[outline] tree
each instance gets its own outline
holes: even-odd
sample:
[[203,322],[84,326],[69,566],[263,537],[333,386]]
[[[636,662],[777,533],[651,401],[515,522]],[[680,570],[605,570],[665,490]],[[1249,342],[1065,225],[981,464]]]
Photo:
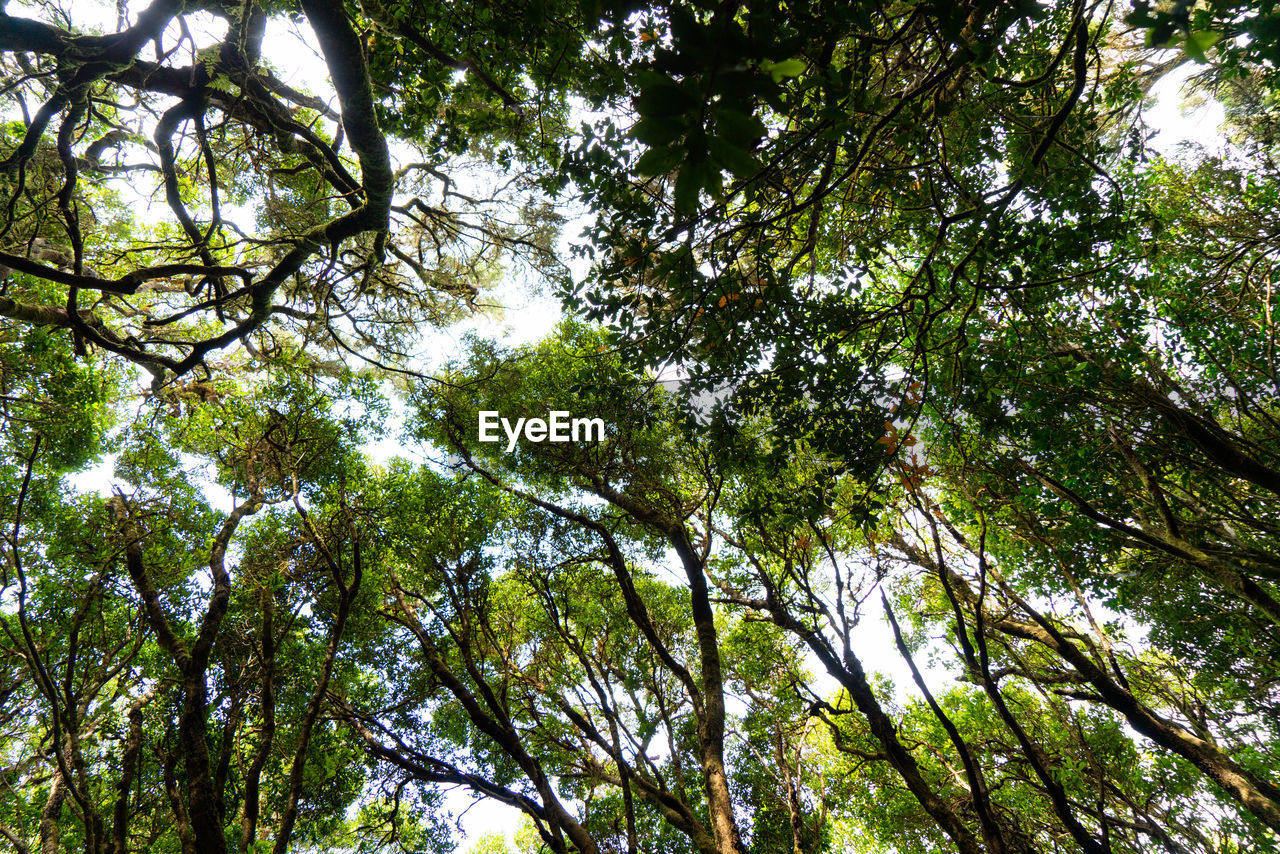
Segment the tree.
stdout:
[[[1276,192],[1273,77],[1264,8],[976,3],[340,4],[192,6],[159,1],[101,36],[85,32],[78,7],[0,14],[5,100],[0,357],[4,549],[0,596],[0,834],[15,851],[449,850],[446,792],[458,788],[524,812],[523,848],[558,852],[937,851],[987,852],[1272,851],[1280,846],[1276,736],[1276,367],[1270,291]],[[483,285],[521,265],[554,282],[580,319],[521,349],[473,336],[430,378],[411,357],[435,327],[483,304]],[[1146,148],[1140,106],[1154,79],[1190,56],[1228,106],[1230,148],[1163,158]],[[561,411],[605,422],[604,440],[483,442],[480,412],[514,420]],[[313,32],[334,91],[295,92],[269,67],[284,18]],[[555,253],[556,193],[587,204],[589,277],[570,284]],[[406,459],[375,462],[365,451],[384,417],[404,412]],[[117,491],[86,496],[67,485],[105,452],[116,453]],[[134,215],[123,177],[164,197],[169,223]],[[595,110],[582,132],[562,143],[583,104]]]
[[[17,116],[0,135],[5,213],[0,229],[0,263],[41,283],[39,289],[9,281],[0,311],[15,322],[70,329],[79,353],[92,345],[144,367],[159,384],[207,364],[222,349],[241,342],[256,352],[294,349],[385,358],[410,345],[419,325],[439,321],[474,301],[502,252],[518,249],[555,276],[547,237],[548,211],[528,199],[529,179],[519,179],[491,198],[464,183],[467,157],[508,165],[544,163],[563,115],[567,76],[551,81],[545,64],[570,61],[582,42],[577,30],[562,25],[529,43],[508,38],[521,10],[513,7],[478,26],[442,8],[425,10],[424,30],[410,20],[423,9],[375,5],[356,17],[336,1],[305,5],[299,10],[320,48],[337,107],[321,92],[303,94],[281,81],[271,64],[290,61],[263,48],[268,19],[287,10],[269,5],[153,3],[130,21],[122,10],[116,32],[97,36],[80,30],[75,13],[52,6],[45,18],[3,14],[0,31],[6,74],[6,111]],[[113,199],[120,180],[163,195],[171,221],[154,227],[132,220]],[[468,54],[456,57],[434,46],[433,38],[479,45],[501,39],[505,49],[490,56],[497,71]],[[211,44],[198,43],[187,21],[199,12],[226,24],[225,36]],[[407,162],[393,163],[385,127],[414,152]],[[236,205],[255,210],[256,234],[234,215]],[[536,94],[512,87],[528,72],[541,85]],[[148,44],[155,46],[155,61],[141,56]]]
[[[624,725],[621,715],[608,709],[619,665],[608,665],[598,677],[582,662],[611,733],[606,740],[604,726],[566,708],[565,712],[618,767],[616,773],[629,799],[636,794],[658,806],[667,821],[689,836],[696,850],[726,854],[743,849],[726,768],[726,670],[707,580],[713,532],[692,526],[689,517],[701,506],[708,515],[715,505],[716,491],[699,483],[711,466],[705,451],[678,441],[659,406],[643,398],[643,388],[605,360],[588,356],[596,343],[588,336],[542,353],[533,370],[514,372],[500,362],[471,364],[469,373],[491,377],[485,385],[454,381],[464,389],[476,388],[482,399],[449,399],[424,422],[443,426],[441,439],[464,456],[487,481],[502,483],[496,475],[473,460],[480,449],[469,440],[477,412],[490,406],[509,412],[536,400],[555,405],[557,397],[580,404],[564,411],[596,411],[619,430],[607,448],[573,447],[532,457],[524,477],[541,475],[551,489],[572,485],[584,489],[621,511],[639,531],[629,535],[674,550],[688,588],[688,605],[678,606],[675,618],[685,623],[684,651],[662,635],[660,613],[674,609],[654,590],[646,591],[637,580],[611,522],[582,507],[557,503],[511,485],[508,489],[554,519],[589,533],[597,551],[590,559],[609,571],[622,599],[615,604],[631,624],[620,651],[633,651],[640,641],[648,648],[663,681],[674,681],[678,699],[658,698],[655,705],[670,739],[683,728],[693,743],[684,749],[700,771],[700,784],[682,780],[687,774],[678,766],[671,772],[680,788],[698,786],[705,801],[708,828],[687,805],[671,799],[663,773],[646,767],[645,755],[626,757],[616,730]],[[652,733],[654,709],[632,711],[625,729]],[[636,817],[627,813],[628,845],[635,849]],[[571,650],[583,642],[568,625],[564,627]],[[565,397],[579,388],[590,392],[585,400]],[[548,608],[554,615],[569,608],[551,601]],[[675,719],[673,710],[687,706],[689,717]],[[591,850],[589,843],[573,839],[578,849]]]
[[[495,364],[490,350],[441,395],[459,409],[433,410],[428,423],[443,424],[451,446],[478,471],[497,479],[472,459],[476,452],[504,461],[536,482],[571,471],[580,486],[640,525],[664,532],[663,514],[653,502],[678,508],[686,527],[696,523],[701,551],[718,556],[699,570],[724,603],[756,612],[802,643],[843,690],[838,698],[821,696],[801,666],[780,679],[782,691],[774,701],[753,694],[746,679],[738,689],[776,727],[797,726],[802,710],[827,722],[837,752],[888,770],[871,777],[899,793],[901,816],[926,820],[932,847],[945,839],[961,850],[1143,850],[1149,839],[1164,845],[1215,849],[1186,818],[1186,800],[1213,797],[1234,817],[1221,821],[1221,832],[1240,840],[1266,834],[1271,796],[1265,754],[1242,749],[1257,727],[1241,728],[1237,746],[1204,718],[1205,707],[1228,708],[1240,695],[1205,691],[1189,663],[1156,648],[1128,648],[1123,627],[1080,622],[1069,611],[1033,606],[999,570],[980,510],[972,540],[911,480],[901,486],[901,509],[870,531],[864,527],[859,484],[830,476],[831,460],[801,456],[780,473],[767,452],[744,470],[744,453],[705,457],[680,480],[699,499],[687,500],[652,478],[664,465],[625,431],[607,449],[530,445],[517,463],[475,441],[477,411],[500,405],[495,393],[577,411],[610,411],[569,395],[585,390],[615,396],[627,384],[598,363],[589,346],[575,360],[531,351]],[[881,596],[902,657],[921,696],[907,716],[871,676],[854,643],[855,628],[878,589],[902,591],[897,607]],[[955,667],[980,690],[934,697],[911,648],[938,629],[954,635]],[[1137,748],[1121,728],[1125,723],[1152,741],[1157,759],[1132,767]],[[803,821],[828,807],[802,808],[790,792],[795,845],[805,838]],[[855,811],[852,822],[897,837],[903,825],[871,821]],[[894,614],[907,606],[920,632],[912,644]],[[551,359],[556,383],[527,386]],[[642,426],[653,416],[614,417],[612,423]],[[658,446],[678,455],[684,442],[672,436]],[[526,486],[517,493],[530,502],[547,504]],[[690,582],[690,614],[696,613],[697,584]],[[546,508],[572,519],[572,512],[552,504]],[[626,399],[644,400],[643,385]],[[739,667],[753,658],[737,650]]]
[[[340,665],[336,657],[360,590],[359,544],[342,539],[341,479],[355,474],[349,454],[358,432],[325,416],[323,398],[295,382],[255,388],[252,404],[228,385],[206,398],[178,402],[129,434],[116,468],[134,489],[101,499],[53,494],[43,507],[19,506],[14,526],[5,561],[19,576],[17,613],[4,613],[5,658],[15,677],[6,743],[6,789],[28,797],[47,790],[43,805],[32,800],[26,809],[38,812],[40,851],[71,844],[89,851],[125,851],[140,844],[185,851],[244,850],[267,844],[283,852],[292,843],[299,814],[309,819],[302,840],[340,839],[346,831],[340,812],[363,791],[359,754],[343,748],[321,719],[321,702]],[[180,453],[206,454],[234,498],[230,513],[215,512],[184,470]],[[293,501],[294,519],[276,509],[240,543],[234,583],[225,558],[241,528],[260,511]],[[10,827],[5,835],[21,849],[23,831]]]
[[[896,357],[909,353],[912,374],[943,360],[961,344],[929,332],[940,318],[965,316],[995,292],[1063,282],[1074,273],[1055,265],[1080,250],[1083,223],[1103,241],[1122,200],[1105,185],[1095,190],[1097,125],[1106,123],[1115,86],[1082,104],[1082,92],[1105,83],[1096,73],[1110,23],[1081,3],[1049,8],[1011,4],[809,5],[796,8],[753,2],[736,16],[676,7],[652,23],[646,56],[631,65],[637,121],[626,136],[609,122],[583,143],[570,165],[600,217],[592,233],[598,263],[592,277],[570,296],[570,303],[641,345],[646,364],[678,364],[703,391],[732,382],[741,410],[768,409],[783,435],[804,434],[843,454],[865,476],[879,461],[854,450],[885,421]],[[1086,275],[1093,265],[1077,256],[1075,274]]]
[[[869,529],[870,545],[906,524],[926,532],[905,556],[951,585],[926,527],[939,513],[976,574],[951,591],[947,608],[962,667],[986,694],[1037,777],[1059,829],[1086,851],[1113,845],[1107,817],[1074,804],[1065,774],[1007,702],[991,667],[983,605],[998,558],[1012,560],[1010,604],[1026,614],[1022,631],[1069,662],[1100,701],[1199,769],[1246,813],[1244,839],[1274,828],[1275,784],[1247,739],[1223,750],[1168,693],[1153,700],[1131,694],[1122,665],[1089,666],[1059,620],[1026,603],[1034,590],[1128,604],[1135,593],[1151,605],[1124,612],[1151,630],[1175,684],[1204,684],[1214,678],[1164,644],[1177,635],[1180,651],[1243,641],[1268,625],[1273,596],[1268,506],[1273,388],[1263,292],[1270,239],[1211,202],[1208,224],[1181,189],[1177,220],[1198,221],[1189,252],[1169,254],[1167,190],[1196,187],[1197,206],[1218,193],[1212,163],[1188,180],[1179,166],[1134,167],[1121,136],[1095,132],[1142,90],[1132,61],[1104,42],[1111,24],[1075,7],[989,19],[973,8],[968,38],[934,41],[921,91],[933,93],[934,109],[907,111],[914,88],[884,88],[881,109],[864,110],[839,82],[869,24],[824,16],[805,35],[825,34],[824,53],[798,37],[787,48],[804,59],[782,67],[777,56],[730,64],[703,48],[714,33],[742,56],[778,31],[748,26],[763,4],[736,17],[671,14],[669,42],[636,77],[638,86],[684,94],[638,99],[633,136],[648,149],[633,167],[656,178],[619,192],[617,180],[588,183],[599,209],[597,278],[577,297],[590,316],[606,319],[646,365],[680,364],[700,388],[730,391],[721,422],[726,438],[763,416],[773,437],[757,481],[770,484],[778,467],[817,452],[825,467],[807,476],[806,499],[781,512],[779,493],[767,490],[745,510],[808,523],[780,541],[822,543],[824,519],[838,506],[842,478],[864,488],[847,511]],[[736,598],[803,638],[842,685],[914,798],[962,851],[1022,846],[1003,806],[984,797],[981,764],[958,728],[944,726],[973,796],[973,815],[952,808],[898,737],[848,641],[858,617],[840,597],[884,580],[885,569],[861,578],[847,544],[801,562],[785,549],[770,549],[762,531],[747,549],[758,561]],[[722,189],[715,151],[702,162],[697,148],[722,130],[708,118],[732,103],[759,115],[738,179]],[[1271,706],[1268,640],[1260,648],[1220,648],[1214,663],[1246,661],[1246,686],[1199,707],[1245,701],[1255,716]],[[1149,574],[1120,571],[1136,547],[1197,576],[1203,592],[1151,587]],[[914,6],[884,30],[864,84],[929,12]],[[721,72],[746,65],[759,99],[719,90]],[[580,155],[584,174],[599,170],[608,135]],[[1260,202],[1271,194],[1253,163],[1240,167]],[[896,172],[860,184],[884,154]],[[1096,525],[1120,535],[1104,547],[1089,529]],[[1031,29],[1036,36],[1005,48],[999,39]],[[787,169],[793,154],[826,170]],[[879,137],[881,129],[909,119],[899,135]],[[1052,684],[1061,672],[1032,676],[1032,684]],[[1205,638],[1206,623],[1230,628]],[[1093,643],[1110,646],[1095,622]],[[796,196],[783,188],[812,178]],[[761,190],[777,175],[776,196]],[[827,189],[836,174],[843,196]]]

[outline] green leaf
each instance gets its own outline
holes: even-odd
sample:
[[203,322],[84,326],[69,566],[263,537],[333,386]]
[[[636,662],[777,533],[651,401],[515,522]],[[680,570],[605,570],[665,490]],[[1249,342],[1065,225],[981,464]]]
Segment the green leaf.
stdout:
[[742,177],[748,177],[757,173],[761,167],[759,160],[747,151],[719,136],[712,136],[707,138],[707,145],[713,160],[737,176]]
[[722,137],[740,147],[749,148],[765,135],[766,129],[762,121],[756,115],[729,108],[721,107],[714,112],[716,129]]
[[681,160],[684,151],[681,147],[668,145],[653,148],[641,156],[637,162],[635,168],[636,173],[642,176],[649,177],[660,175],[671,171]]
[[678,213],[682,215],[689,215],[696,211],[698,204],[699,193],[702,187],[702,177],[693,162],[686,162],[682,167],[676,180],[674,192],[674,205]]
[[1222,34],[1211,31],[1192,31],[1186,37],[1184,48],[1187,54],[1199,63],[1208,63],[1205,52],[1222,38]]
[[660,116],[665,117],[676,116],[689,110],[698,104],[697,99],[678,84],[668,78],[664,78],[646,85],[636,99],[636,106],[642,117]]
[[719,198],[723,192],[723,181],[720,168],[711,159],[703,158],[692,162],[697,172],[700,186],[706,190],[712,197]]
[[785,78],[797,76],[805,71],[807,66],[804,60],[797,58],[793,58],[776,62],[766,61],[761,63],[761,69],[770,74],[775,83]]
[[683,116],[651,116],[636,123],[631,130],[631,135],[639,141],[650,147],[665,146],[683,137],[688,130],[689,124]]

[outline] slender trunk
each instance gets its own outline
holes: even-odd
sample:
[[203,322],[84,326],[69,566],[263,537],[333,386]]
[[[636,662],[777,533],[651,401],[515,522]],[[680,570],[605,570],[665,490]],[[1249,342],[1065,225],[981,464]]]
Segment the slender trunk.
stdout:
[[349,587],[344,584],[341,577],[342,568],[336,563],[332,568],[341,591],[339,606],[334,625],[326,650],[319,681],[306,709],[292,765],[288,798],[274,847],[274,854],[285,854],[289,847],[298,812],[298,805],[302,792],[305,767],[315,723],[319,716],[332,673],[338,649],[343,637],[353,601],[358,593],[361,581],[362,571],[359,541],[353,545],[352,581]]
[[128,734],[124,747],[122,775],[117,790],[117,799],[114,807],[112,848],[113,854],[126,854],[128,848],[129,792],[137,775],[141,752],[142,730],[142,710],[136,707],[131,709],[128,714],[129,725]]
[[187,778],[188,816],[195,839],[196,854],[226,854],[225,838],[213,780],[208,748],[208,701],[204,670],[184,675],[184,706],[179,732]]
[[521,739],[501,710],[495,710],[495,714],[502,714],[502,719],[488,713],[479,698],[471,692],[453,671],[421,624],[416,613],[398,590],[397,603],[404,618],[401,622],[415,635],[425,662],[440,682],[460,703],[474,725],[494,742],[498,748],[513,760],[534,786],[542,802],[542,808],[554,833],[563,833],[581,854],[599,854],[598,847],[588,831],[565,809],[540,764],[526,749]]
[[163,781],[166,795],[169,801],[174,817],[182,854],[195,854],[197,847],[174,771],[177,763],[177,754],[169,753],[164,758],[162,764]]
[[774,598],[767,603],[773,622],[800,638],[821,661],[829,674],[847,691],[854,705],[867,721],[870,731],[883,748],[886,757],[923,809],[952,840],[961,854],[982,854],[982,846],[955,812],[933,789],[925,779],[914,757],[898,737],[896,726],[880,705],[858,658],[850,653],[842,660],[824,639],[793,616]]
[[1268,827],[1280,832],[1280,788],[1238,765],[1213,744],[1186,731],[1156,714],[1097,666],[1078,648],[1053,628],[1043,617],[1028,609],[1038,625],[1029,625],[1005,620],[995,621],[995,627],[1006,633],[1036,640],[1055,651],[1091,683],[1107,705],[1124,715],[1134,729],[1166,749],[1188,760],[1213,780]]
[[273,684],[275,678],[274,605],[271,592],[267,590],[263,596],[262,643],[262,666],[260,708],[262,723],[259,745],[246,776],[244,784],[244,801],[240,850],[245,853],[256,837],[261,806],[260,799],[260,780],[273,744],[275,732],[275,702]]
[[[1004,617],[983,616],[982,624],[1006,635],[1034,641],[1055,652],[1096,689],[1101,702],[1123,715],[1134,729],[1164,748],[1188,760],[1213,780],[1264,824],[1280,831],[1280,787],[1241,767],[1212,743],[1161,717],[1135,697],[1127,687],[1114,679],[1047,619],[1020,597],[1006,588],[1005,592],[1034,622],[1028,623]],[[978,596],[970,589],[966,580],[951,570],[942,568],[931,558],[903,543],[904,549],[914,561],[934,572],[943,573],[950,590],[972,611],[982,607]]]
[[804,832],[803,813],[794,771],[786,756],[784,740],[779,725],[775,722],[772,733],[774,759],[781,774],[786,797],[789,825],[792,835],[792,846],[793,854],[805,854],[802,842]]
[[[623,753],[617,725],[615,718],[610,714],[608,720],[610,735],[614,753],[617,758],[619,777],[619,783],[622,795],[626,828],[627,854],[638,854],[638,843],[633,796],[631,782],[631,772],[623,757]],[[602,702],[606,699],[602,691]]]
[[61,773],[55,772],[53,776],[53,781],[49,796],[41,815],[40,826],[40,854],[58,854],[60,838],[60,820],[63,806],[66,796],[66,789]]
[[722,854],[741,854],[744,850],[735,818],[724,760],[725,709],[722,665],[718,643],[718,636],[702,562],[695,553],[683,527],[675,526],[670,529],[668,536],[684,566],[690,587],[691,611],[699,649],[701,676],[701,700],[698,727],[700,758],[708,802],[708,811],[718,850]]

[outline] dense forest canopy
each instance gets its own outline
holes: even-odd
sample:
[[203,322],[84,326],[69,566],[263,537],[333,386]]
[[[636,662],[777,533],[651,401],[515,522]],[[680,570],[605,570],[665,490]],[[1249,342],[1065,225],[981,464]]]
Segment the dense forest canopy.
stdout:
[[[0,846],[17,854],[296,852],[983,852],[1278,852],[1280,844],[1280,379],[1271,276],[1280,250],[1280,13],[1271,2],[678,1],[188,0],[7,0],[0,15]],[[1159,152],[1146,118],[1153,88],[1173,78],[1225,110],[1220,145]],[[487,336],[504,295],[534,287],[562,302],[565,319],[529,345]],[[461,832],[471,797],[521,817],[512,834]],[[554,414],[600,420],[606,435],[544,442]],[[525,432],[492,442],[484,419],[500,417]]]

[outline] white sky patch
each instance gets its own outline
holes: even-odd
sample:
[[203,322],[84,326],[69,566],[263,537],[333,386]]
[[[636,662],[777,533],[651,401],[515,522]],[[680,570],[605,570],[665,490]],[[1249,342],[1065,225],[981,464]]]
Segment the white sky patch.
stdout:
[[1217,149],[1223,143],[1222,126],[1225,119],[1225,109],[1221,103],[1200,93],[1188,93],[1186,89],[1189,79],[1195,74],[1203,70],[1203,66],[1187,62],[1162,78],[1151,90],[1153,105],[1143,111],[1144,119],[1158,133],[1147,143],[1166,157],[1176,158],[1178,147],[1186,143],[1193,143],[1210,150]]

